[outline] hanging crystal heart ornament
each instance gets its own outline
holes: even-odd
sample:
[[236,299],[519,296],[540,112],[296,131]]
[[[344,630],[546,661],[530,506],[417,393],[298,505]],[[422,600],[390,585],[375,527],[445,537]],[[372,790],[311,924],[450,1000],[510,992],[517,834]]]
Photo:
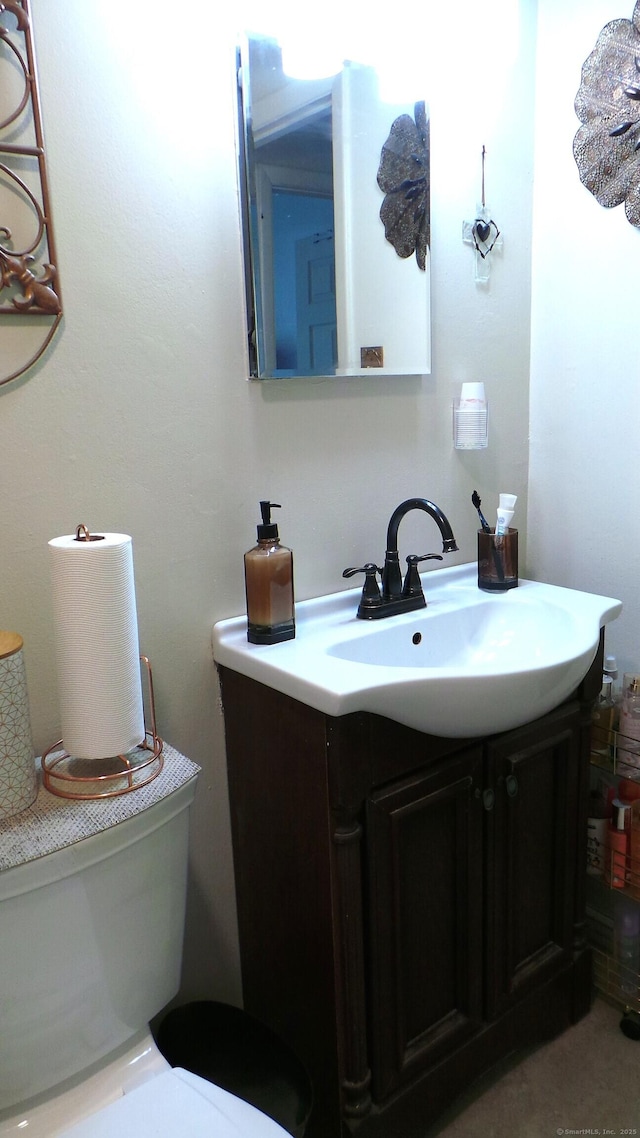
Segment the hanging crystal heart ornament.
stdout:
[[472,231],[475,249],[483,259],[490,254],[500,236],[500,232],[495,222],[493,219],[487,220],[480,218],[476,218]]

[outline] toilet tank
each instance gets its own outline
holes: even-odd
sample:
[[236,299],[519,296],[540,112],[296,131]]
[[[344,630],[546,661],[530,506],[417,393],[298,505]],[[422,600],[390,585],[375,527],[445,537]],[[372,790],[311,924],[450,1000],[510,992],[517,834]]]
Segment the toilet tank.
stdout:
[[[179,985],[185,911],[189,807],[195,793],[196,773],[138,813],[66,846],[0,872],[0,1114],[95,1065],[142,1030],[176,993]],[[37,817],[29,810],[13,822],[34,827]],[[87,813],[85,802],[65,803],[82,820]],[[90,804],[98,811],[107,804]]]

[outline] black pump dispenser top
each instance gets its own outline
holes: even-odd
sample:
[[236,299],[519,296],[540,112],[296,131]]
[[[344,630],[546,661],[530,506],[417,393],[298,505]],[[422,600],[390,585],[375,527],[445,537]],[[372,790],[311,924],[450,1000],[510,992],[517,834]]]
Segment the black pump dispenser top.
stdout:
[[279,540],[279,534],[277,524],[271,522],[271,508],[281,508],[279,504],[261,500],[260,505],[262,520],[262,524],[257,526],[257,534],[258,540],[267,540],[265,539]]

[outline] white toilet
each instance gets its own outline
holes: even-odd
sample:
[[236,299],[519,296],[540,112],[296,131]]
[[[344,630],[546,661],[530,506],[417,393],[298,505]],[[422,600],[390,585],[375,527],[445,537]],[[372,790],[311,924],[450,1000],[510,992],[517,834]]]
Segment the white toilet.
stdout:
[[170,1068],[156,1047],[147,1025],[178,991],[185,906],[189,807],[194,797],[198,768],[165,745],[165,770],[149,786],[118,798],[96,802],[66,801],[41,790],[33,808],[0,825],[0,1137],[5,1138],[260,1138],[285,1138],[286,1131],[252,1106],[190,1072]]

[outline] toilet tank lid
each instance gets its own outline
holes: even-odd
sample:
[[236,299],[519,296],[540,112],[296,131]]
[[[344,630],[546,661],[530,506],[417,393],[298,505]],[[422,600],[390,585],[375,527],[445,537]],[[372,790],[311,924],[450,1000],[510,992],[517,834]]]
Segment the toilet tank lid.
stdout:
[[287,1133],[275,1122],[250,1105],[217,1086],[189,1072],[177,1068],[165,1072],[138,1086],[120,1099],[61,1134],[60,1138],[139,1138],[210,1138],[214,1134],[219,1138],[288,1138]]
[[98,800],[70,800],[53,795],[43,787],[38,770],[39,792],[33,805],[19,814],[0,821],[0,871],[11,869],[60,850],[109,829],[118,823],[131,818],[170,795],[196,777],[200,770],[199,766],[164,742],[163,751],[164,764],[161,773],[150,782],[127,794]]

